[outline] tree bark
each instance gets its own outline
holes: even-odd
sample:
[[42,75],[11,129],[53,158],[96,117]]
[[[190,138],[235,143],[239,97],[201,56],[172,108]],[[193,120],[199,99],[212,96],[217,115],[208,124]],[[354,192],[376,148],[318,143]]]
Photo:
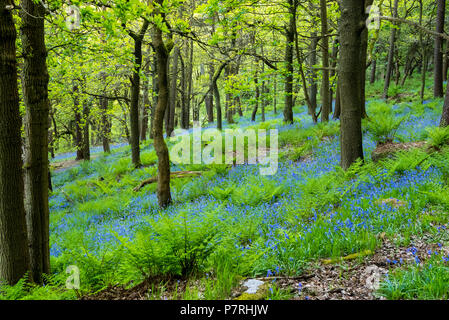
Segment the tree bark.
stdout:
[[90,142],[89,138],[90,134],[90,121],[89,119],[90,113],[88,101],[85,101],[83,105],[83,146],[82,144],[83,159],[87,161],[90,161]]
[[446,90],[443,108],[442,115],[440,121],[440,127],[447,127],[449,124],[449,84],[446,88]]
[[335,82],[336,76],[336,71],[338,59],[338,52],[339,42],[337,37],[333,42],[332,47],[333,47],[332,52],[330,78],[334,78],[333,83],[330,87],[330,95],[329,93],[330,99],[330,104],[331,108],[330,112],[332,113],[332,109],[333,101],[334,90],[333,88],[336,81]]
[[134,39],[134,65],[131,83],[131,94],[130,117],[131,136],[130,134],[132,157],[132,163],[136,168],[141,166],[140,153],[139,119],[139,107],[140,85],[140,72],[142,64],[142,44],[144,36],[149,26],[149,21],[145,20],[138,35],[134,31],[129,31],[129,35]]
[[212,81],[214,76],[214,66],[212,62],[209,65],[209,80],[210,84],[209,86],[209,90],[205,99],[205,103],[208,120],[209,123],[213,123],[214,119],[213,104],[213,99],[214,95],[213,90],[213,85]]
[[152,66],[152,102],[150,120],[150,138],[153,139],[154,137],[154,119],[155,111],[158,101],[158,67],[157,54],[154,50]]
[[100,98],[101,121],[101,136],[103,148],[104,153],[110,153],[110,139],[111,125],[109,117],[107,111],[108,113],[108,99],[104,97]]
[[[143,84],[143,89],[142,112],[141,124],[140,129],[141,127],[140,134],[140,139],[141,141],[145,141],[147,137],[148,126],[149,116],[150,103],[149,96],[149,87],[150,71],[149,69],[150,65],[149,60],[145,68],[145,80]],[[149,53],[148,51],[148,58],[146,59],[150,59],[149,56],[150,51]]]
[[[397,31],[396,26],[398,26],[394,23],[391,31],[389,43],[389,51],[388,58],[387,69],[385,77],[385,81],[383,95],[383,99],[387,99],[388,97],[388,92],[390,84],[391,77],[393,69],[395,48],[396,34]],[[397,19],[398,13],[398,0],[395,0],[394,4],[393,13],[393,17]]]
[[49,186],[48,175],[48,143],[49,111],[48,88],[49,76],[46,63],[47,53],[45,43],[44,21],[45,9],[41,3],[36,3],[32,0],[22,0],[21,5],[22,9],[21,14],[22,23],[21,28],[21,37],[24,56],[22,77],[23,85],[23,96],[26,109],[25,122],[26,143],[25,152],[25,173],[24,177],[25,185],[25,205],[30,255],[31,276],[34,282],[39,284],[43,282],[42,273],[50,274],[49,224],[48,190]]
[[259,105],[260,96],[260,92],[258,78],[259,77],[258,72],[258,62],[256,65],[256,71],[254,79],[255,91],[255,104],[252,113],[251,117],[251,121],[254,122],[256,121],[256,117]]
[[168,120],[168,125],[166,129],[166,137],[170,137],[174,129],[174,124],[176,104],[178,95],[177,92],[178,68],[178,64],[180,51],[178,46],[175,46],[172,55],[171,59],[172,63],[172,67],[171,76],[169,82],[170,82],[169,105],[167,112]]
[[284,122],[289,123],[293,123],[293,74],[294,70],[293,65],[293,49],[296,26],[296,14],[297,6],[296,0],[288,0],[289,20],[288,26],[286,28],[286,47],[285,60],[286,64],[285,85],[284,93],[285,97],[284,116]]
[[371,71],[370,80],[370,84],[374,84],[376,80],[377,63],[377,59],[375,57],[372,62]]
[[75,130],[74,134],[76,150],[76,160],[78,161],[83,159],[82,143],[83,139],[82,128],[81,129],[82,116],[80,108],[79,97],[79,92],[78,85],[74,85],[73,90],[73,97],[74,109],[73,107],[74,115],[74,120]]
[[322,65],[323,67],[322,76],[321,97],[322,101],[321,122],[328,122],[331,108],[330,94],[329,73],[329,42],[327,34],[328,33],[327,10],[327,5],[326,0],[320,0],[321,14],[321,30],[322,42],[321,46],[322,50]]
[[190,113],[192,96],[193,86],[193,67],[194,51],[193,40],[190,40],[189,61],[187,71],[187,87],[186,104],[182,114],[183,126],[184,129],[189,129],[190,125]]
[[[442,47],[443,39],[440,37],[435,37],[434,54],[434,97],[443,97],[443,54]],[[446,4],[446,0],[437,0],[437,6],[436,29],[436,33],[443,33],[444,31],[445,14]]]
[[309,62],[309,77],[310,85],[309,94],[310,104],[309,112],[314,119],[314,123],[316,123],[316,119],[317,101],[317,95],[318,89],[316,79],[316,75],[315,66],[317,63],[317,52],[318,40],[317,33],[313,32],[311,35],[312,39],[310,45],[310,54],[308,62]]
[[365,11],[365,1],[355,0],[342,0],[341,5],[341,20],[339,25],[341,41],[341,51],[339,71],[340,79],[341,101],[341,165],[344,170],[348,169],[357,159],[363,159],[363,149],[361,123],[362,111],[360,107],[361,101],[360,63],[361,57],[360,53],[362,44],[362,28],[366,28],[364,23]]
[[[158,159],[158,182],[157,193],[159,206],[163,208],[167,207],[171,202],[170,181],[170,162],[168,149],[163,136],[163,124],[165,112],[168,106],[169,94],[167,69],[168,71],[168,59],[169,53],[164,43],[162,36],[162,31],[157,27],[155,27],[153,38],[153,43],[157,57],[158,68],[158,102],[155,109],[154,120],[154,145]],[[155,0],[158,4],[162,5],[163,0]]]
[[24,186],[22,176],[22,154],[21,121],[19,109],[18,81],[17,76],[16,45],[17,34],[11,12],[5,8],[13,3],[9,0],[0,0],[0,123],[0,281],[4,281],[10,285],[16,284],[29,270],[29,255],[24,202]]

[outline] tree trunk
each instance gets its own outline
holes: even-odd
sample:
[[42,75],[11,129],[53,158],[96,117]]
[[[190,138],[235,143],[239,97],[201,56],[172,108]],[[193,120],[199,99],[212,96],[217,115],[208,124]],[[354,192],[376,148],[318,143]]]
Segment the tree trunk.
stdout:
[[[142,112],[140,138],[141,141],[145,141],[147,136],[148,127],[149,115],[150,104],[149,95],[149,84],[150,72],[149,67],[150,65],[149,60],[145,68],[145,80],[143,84],[143,93],[142,108]],[[150,52],[148,52],[148,59],[150,59],[149,56],[150,56]]]
[[333,88],[335,83],[336,70],[338,59],[338,49],[339,45],[338,38],[336,38],[333,43],[332,56],[331,61],[331,66],[330,77],[334,79],[333,83],[330,87],[330,95],[329,93],[330,99],[330,104],[331,108],[330,112],[332,112],[332,110],[334,90]]
[[449,45],[448,41],[446,41],[444,42],[446,47],[444,51],[445,51],[443,57],[443,82],[446,82],[448,79],[449,60]]
[[213,99],[214,95],[213,90],[213,85],[212,81],[214,76],[214,68],[213,63],[209,63],[209,80],[210,84],[209,87],[209,91],[205,99],[206,110],[209,123],[213,123],[214,119],[213,104]]
[[12,3],[8,0],[0,0],[0,123],[0,281],[4,281],[10,285],[16,284],[29,270],[29,255],[24,203],[24,188],[22,174],[22,154],[21,121],[19,106],[16,52],[16,42],[17,34],[11,12],[4,8]]
[[[225,102],[225,109],[226,117],[228,124],[232,124],[234,123],[232,105],[232,94],[228,91],[225,96],[226,101]],[[233,72],[233,66],[232,64],[228,64],[228,65],[225,69],[225,79],[227,80],[232,76]]]
[[341,92],[340,87],[339,80],[337,80],[336,93],[336,99],[335,106],[334,110],[333,119],[340,119],[341,113]]
[[[267,88],[265,82],[265,71],[264,67],[265,65],[266,64],[262,63],[262,74],[263,76],[261,90],[262,94],[261,101],[261,121],[264,122],[266,121],[265,116],[265,109],[267,105],[267,101],[266,97],[267,93]],[[263,54],[263,46],[262,48],[262,56]]]
[[277,112],[277,74],[274,74],[273,77],[274,77],[273,84],[273,105],[274,113],[276,116]]
[[108,99],[106,98],[100,98],[101,121],[101,136],[102,140],[103,150],[106,153],[110,153],[110,138],[111,126],[108,114],[107,115],[108,107]]
[[24,55],[23,66],[23,96],[26,109],[25,122],[26,143],[25,152],[25,173],[24,177],[25,185],[25,205],[30,255],[31,276],[34,282],[39,284],[43,282],[42,273],[50,274],[49,219],[48,190],[49,186],[48,175],[48,143],[49,111],[48,88],[49,78],[46,61],[47,54],[44,35],[44,21],[45,9],[41,3],[36,3],[32,0],[22,0],[21,5],[22,9],[21,14],[22,23],[21,28],[21,38]]
[[443,108],[442,115],[440,121],[440,127],[447,127],[449,124],[449,84],[446,88],[446,90]]
[[376,80],[377,59],[374,58],[372,62],[372,65],[370,79],[370,84],[374,84]]
[[341,101],[341,165],[344,170],[348,169],[357,159],[363,159],[363,152],[361,122],[362,112],[360,107],[361,103],[361,90],[360,73],[361,57],[360,53],[362,44],[362,36],[360,26],[364,26],[365,8],[365,1],[355,0],[342,0],[341,5],[341,20],[339,25],[341,41],[341,51],[339,71],[340,79]]
[[[367,63],[368,41],[368,29],[363,27],[361,37],[360,66],[360,78],[361,85],[360,83],[361,93],[361,106],[362,118],[367,118],[366,107],[366,94],[365,90],[366,84],[366,75]],[[364,0],[364,13],[367,21],[369,16],[366,12],[368,7],[372,5],[373,0]]]
[[217,128],[218,130],[222,130],[222,117],[221,106],[219,89],[218,88],[217,83],[215,80],[213,83],[213,90],[215,99],[215,103],[217,116]]
[[[434,97],[443,97],[443,54],[442,47],[443,39],[440,37],[435,37],[434,54]],[[437,0],[437,2],[436,33],[443,33],[444,31],[445,14],[446,4],[446,0]]]
[[158,101],[158,69],[157,54],[155,51],[153,55],[152,72],[152,102],[150,118],[150,138],[153,139],[154,137],[154,119],[155,111]]
[[[420,32],[419,41],[419,46],[421,50],[421,86],[420,95],[421,103],[423,103],[424,98],[424,94],[426,82],[427,61],[427,57],[426,48],[424,47],[423,36],[422,32]],[[419,25],[423,25],[423,4],[422,0],[419,1],[420,6],[419,21]]]
[[321,95],[322,103],[321,122],[328,122],[331,108],[330,94],[329,73],[329,42],[327,32],[328,34],[327,9],[327,5],[326,0],[320,0],[321,14],[321,24],[322,46],[321,44],[322,52],[322,65],[323,67],[322,78]]
[[289,23],[286,29],[286,47],[285,60],[286,64],[285,85],[284,96],[285,94],[284,118],[285,123],[293,123],[294,119],[293,118],[293,74],[294,70],[293,65],[293,47],[295,39],[294,40],[296,25],[296,9],[297,9],[295,0],[288,0],[287,2],[289,6],[289,14],[290,16]]
[[171,76],[169,82],[170,82],[169,105],[167,112],[168,125],[166,129],[166,137],[170,137],[174,129],[174,125],[175,113],[177,98],[178,94],[177,93],[178,67],[179,55],[180,51],[178,46],[174,46],[173,53],[171,58],[172,62],[172,69]]
[[183,118],[183,128],[185,129],[189,129],[190,125],[190,115],[191,103],[193,88],[193,69],[194,49],[193,40],[190,40],[190,44],[189,49],[190,47],[189,57],[187,80],[187,92],[186,99],[187,97],[186,106],[184,110],[182,120]]
[[[163,41],[162,32],[158,27],[155,27],[153,38],[153,44],[157,55],[158,71],[158,102],[155,109],[154,120],[154,145],[158,159],[158,182],[157,193],[159,206],[163,208],[167,207],[171,202],[170,181],[170,162],[168,149],[163,136],[163,124],[165,111],[168,107],[169,94],[167,69],[168,71],[168,57],[169,53]],[[163,0],[155,0],[158,4],[162,5]]]
[[255,103],[251,118],[251,121],[254,122],[256,121],[256,117],[259,105],[260,93],[258,81],[258,64],[256,64],[256,71],[254,79],[255,91]]
[[[397,31],[395,22],[393,25],[390,36],[389,45],[389,51],[388,58],[387,69],[385,77],[385,81],[383,95],[383,99],[387,99],[388,97],[388,92],[390,84],[391,77],[394,65],[394,57],[395,49],[396,33]],[[398,13],[398,0],[395,0],[394,4],[393,13],[393,17],[397,19]]]
[[76,160],[78,161],[83,159],[82,144],[83,139],[82,136],[82,127],[81,129],[82,116],[80,108],[79,97],[79,90],[77,85],[76,84],[73,88],[74,113],[75,137],[74,135],[75,140],[76,152]]
[[134,65],[131,83],[131,94],[130,117],[130,121],[131,133],[130,138],[131,142],[132,160],[133,166],[137,168],[141,166],[140,153],[139,117],[140,78],[140,72],[142,64],[142,44],[144,36],[149,26],[149,21],[145,20],[138,35],[130,30],[129,35],[134,39]]
[[[312,39],[310,45],[309,68],[309,79],[310,83],[309,96],[311,106],[309,112],[315,118],[315,117],[317,106],[317,95],[318,89],[316,79],[315,65],[317,64],[317,50],[318,40],[316,32],[313,32],[311,35]],[[314,123],[316,121],[314,118]]]
[[89,141],[90,131],[89,129],[90,125],[89,116],[90,112],[88,103],[89,102],[85,101],[83,107],[83,143],[82,145],[83,159],[87,161],[90,161],[90,139]]

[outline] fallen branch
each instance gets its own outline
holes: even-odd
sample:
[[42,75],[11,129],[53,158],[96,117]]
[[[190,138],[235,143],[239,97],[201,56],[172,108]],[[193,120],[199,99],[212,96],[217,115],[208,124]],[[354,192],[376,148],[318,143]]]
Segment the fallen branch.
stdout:
[[[200,176],[202,175],[202,171],[179,171],[177,172],[171,172],[170,175],[171,178],[183,178],[196,176]],[[158,177],[156,176],[157,177],[152,177],[146,180],[142,181],[140,185],[134,188],[133,191],[136,192],[143,188],[146,185],[154,183],[158,181]]]

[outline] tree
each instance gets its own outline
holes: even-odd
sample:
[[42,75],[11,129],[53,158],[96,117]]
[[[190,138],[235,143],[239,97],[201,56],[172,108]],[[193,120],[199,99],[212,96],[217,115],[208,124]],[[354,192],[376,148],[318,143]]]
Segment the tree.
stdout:
[[285,97],[284,116],[284,121],[287,123],[293,123],[293,80],[294,82],[293,74],[294,70],[293,65],[293,49],[295,38],[296,22],[297,0],[288,0],[287,5],[289,16],[289,21],[285,29],[286,40],[285,49],[285,61],[286,65],[285,78],[285,86],[284,93]]
[[361,84],[359,76],[361,41],[361,35],[364,28],[366,28],[365,22],[365,1],[355,0],[342,0],[341,5],[341,19],[339,25],[341,49],[340,48],[339,82],[341,93],[341,165],[343,169],[347,169],[358,159],[363,159],[363,151],[361,121],[362,112],[361,107]]
[[[388,97],[388,92],[390,84],[390,81],[393,69],[393,62],[395,49],[396,35],[397,29],[396,24],[393,24],[391,31],[389,45],[388,61],[383,94],[383,99],[387,99]],[[397,18],[398,14],[398,6],[399,0],[394,0],[393,15],[394,18]]]
[[[437,35],[435,38],[434,53],[434,97],[443,97],[443,53],[442,49],[443,39]],[[445,12],[446,6],[446,0],[437,0],[437,2],[436,33],[443,33],[444,31]]]
[[320,0],[321,16],[321,32],[322,46],[321,44],[322,52],[322,63],[323,71],[322,78],[321,95],[322,103],[321,122],[328,122],[331,106],[330,96],[329,77],[329,43],[328,36],[327,5],[326,0]]
[[22,21],[21,28],[21,36],[23,51],[23,98],[26,109],[25,122],[25,133],[26,137],[25,152],[25,206],[27,222],[30,254],[30,264],[32,280],[37,283],[42,283],[42,273],[50,274],[49,224],[49,216],[48,193],[49,184],[48,177],[48,142],[49,110],[48,87],[49,78],[46,60],[47,54],[45,42],[44,20],[45,8],[41,2],[37,3],[32,0],[21,0],[21,17]]
[[132,162],[135,167],[141,167],[140,152],[139,118],[139,108],[140,86],[140,72],[142,65],[142,45],[145,34],[149,26],[149,21],[145,18],[144,21],[139,32],[137,33],[129,29],[128,32],[129,36],[134,40],[134,65],[131,83],[131,103],[130,108],[131,140]]
[[22,156],[21,121],[19,110],[19,102],[16,55],[16,39],[17,35],[11,12],[8,8],[13,4],[10,0],[0,0],[0,123],[0,281],[12,285],[22,278],[29,270],[29,256],[24,203],[24,188],[22,176]]
[[[163,122],[165,113],[168,106],[169,97],[168,78],[167,74],[169,53],[173,46],[172,42],[167,48],[163,39],[162,25],[158,25],[154,28],[153,37],[153,44],[157,59],[158,81],[158,100],[154,116],[154,130],[153,134],[154,138],[154,145],[158,159],[158,184],[157,193],[159,206],[163,208],[168,206],[171,202],[170,181],[170,162],[168,149],[163,136]],[[165,19],[165,14],[158,7],[155,11],[155,15]],[[164,0],[156,0],[157,4],[162,7]]]

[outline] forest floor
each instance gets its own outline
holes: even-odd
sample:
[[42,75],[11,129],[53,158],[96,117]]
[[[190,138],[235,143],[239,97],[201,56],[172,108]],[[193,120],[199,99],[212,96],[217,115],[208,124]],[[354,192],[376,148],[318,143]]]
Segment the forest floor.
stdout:
[[[97,152],[90,162],[74,163],[69,152],[55,159],[52,179],[54,190],[50,196],[51,221],[50,230],[52,275],[45,287],[29,287],[23,282],[0,291],[0,299],[236,299],[244,293],[246,279],[258,279],[265,282],[264,294],[244,297],[262,299],[449,299],[449,214],[449,149],[442,141],[447,142],[449,134],[437,130],[443,103],[441,99],[416,102],[418,85],[413,83],[408,88],[391,88],[406,91],[403,100],[382,101],[370,100],[367,105],[369,119],[363,120],[365,162],[356,164],[346,172],[340,169],[339,121],[314,125],[304,106],[294,108],[295,124],[285,125],[279,112],[268,111],[265,122],[250,122],[249,114],[235,118],[236,124],[223,123],[225,128],[279,129],[280,162],[277,173],[271,176],[260,176],[260,165],[172,165],[171,171],[202,171],[202,176],[171,180],[173,204],[164,211],[158,208],[155,183],[145,186],[139,191],[132,190],[143,181],[157,174],[157,159],[151,140],[141,144],[142,168],[136,170],[131,166],[129,145],[118,145],[108,156]],[[370,158],[379,142],[390,141],[416,146],[374,162]],[[80,290],[65,290],[67,266],[76,266],[80,272]],[[383,86],[378,82],[367,90],[369,96],[379,96]],[[422,142],[435,146],[432,153]]]

